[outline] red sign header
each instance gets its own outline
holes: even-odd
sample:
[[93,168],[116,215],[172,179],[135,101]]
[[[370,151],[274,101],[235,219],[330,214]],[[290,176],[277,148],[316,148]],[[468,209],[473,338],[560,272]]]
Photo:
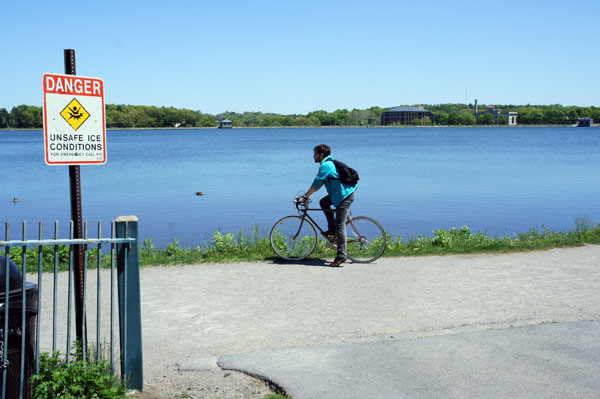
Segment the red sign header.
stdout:
[[43,89],[44,93],[62,94],[69,95],[79,95],[104,97],[103,81],[99,79],[84,77],[79,77],[75,75],[59,75],[45,74],[43,81]]

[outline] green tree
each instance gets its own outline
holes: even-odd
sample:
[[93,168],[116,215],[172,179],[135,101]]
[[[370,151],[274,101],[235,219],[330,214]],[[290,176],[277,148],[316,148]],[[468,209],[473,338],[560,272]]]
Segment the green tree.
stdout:
[[125,128],[134,126],[134,121],[131,115],[122,108],[120,111],[117,107],[112,113],[111,118],[106,117],[110,127],[116,127]]
[[435,125],[448,125],[448,115],[446,112],[442,111],[433,111],[432,113]]
[[264,115],[261,121],[260,120],[260,125],[263,126],[268,127],[273,125],[274,119],[272,115]]
[[526,106],[528,107],[523,107],[519,108],[519,124],[542,124],[544,121],[544,116],[543,112],[539,109],[531,106]]
[[596,123],[600,122],[600,108],[592,107],[590,107],[590,117],[593,118],[595,123]]
[[334,125],[334,115],[330,114],[323,110],[316,110],[318,111],[314,111],[307,114],[307,117],[312,118],[317,118],[319,121],[320,125],[325,126],[330,126]]
[[344,109],[340,110],[338,109],[333,113],[334,119],[334,123],[336,126],[347,125],[348,123],[348,110]]
[[458,114],[460,114],[460,119],[461,125],[475,125],[476,123],[476,119],[472,112],[467,110],[466,111],[462,111]]
[[11,127],[20,128],[42,128],[42,111],[41,107],[32,106],[24,105],[20,105],[12,108],[10,114],[10,119],[9,123]]
[[447,125],[460,125],[461,123],[461,118],[460,113],[456,111],[451,111],[447,118]]
[[543,111],[544,119],[543,123],[548,124],[560,124],[564,123],[566,119],[566,115],[564,111],[558,106],[548,106]]
[[371,125],[380,125],[381,123],[381,118],[383,111],[383,109],[379,107],[375,106],[369,109],[368,124]]
[[283,116],[281,124],[284,126],[288,127],[292,126],[296,126],[296,121],[295,117],[288,115],[287,116]]
[[414,118],[416,119],[413,119],[411,123],[412,123],[412,125],[416,126],[420,126],[424,123],[423,122],[421,119],[417,118]]
[[481,125],[490,125],[494,124],[494,119],[491,113],[485,113],[481,115],[480,115],[477,122]]
[[181,121],[179,117],[178,112],[174,107],[164,108],[165,107],[161,108],[163,112],[163,116],[161,120],[160,121],[160,127],[172,127],[176,126],[177,123],[181,123]]
[[202,114],[200,118],[198,125],[200,127],[215,127],[216,125],[216,120],[214,116],[206,114]]
[[137,108],[138,110],[136,123],[136,127],[147,128],[157,126],[156,114],[153,109],[153,107],[148,107],[142,106]]
[[10,115],[8,111],[4,108],[0,108],[0,128],[7,128],[10,126],[9,123]]
[[298,116],[295,121],[296,126],[312,126],[310,119],[304,116]]
[[567,113],[567,117],[570,124],[574,124],[578,122],[579,116],[579,115],[576,110],[577,109],[571,108]]
[[507,117],[504,115],[499,115],[497,119],[497,124],[500,125],[507,125],[508,121],[507,122]]
[[274,120],[272,126],[274,127],[278,127],[285,126],[285,121],[286,117],[282,115],[274,115]]

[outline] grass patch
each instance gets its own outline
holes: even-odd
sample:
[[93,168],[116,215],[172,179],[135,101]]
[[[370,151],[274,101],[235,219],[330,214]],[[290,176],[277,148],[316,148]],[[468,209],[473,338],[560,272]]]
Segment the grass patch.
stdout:
[[389,240],[385,255],[392,256],[437,255],[483,253],[496,253],[541,250],[562,247],[574,247],[589,244],[600,244],[600,225],[596,226],[579,225],[575,229],[567,231],[552,231],[544,228],[538,229],[533,228],[526,232],[511,237],[503,236],[491,237],[480,231],[474,232],[467,226],[445,230],[441,229],[433,232],[433,237],[418,236],[410,239],[405,242],[398,238]]
[[[445,230],[441,229],[434,231],[431,237],[421,235],[404,240],[400,237],[388,237],[388,243],[384,256],[396,257],[411,256],[509,252],[543,250],[559,247],[573,247],[589,244],[600,244],[600,224],[596,225],[585,219],[576,219],[574,228],[568,231],[551,231],[542,226],[514,236],[489,236],[483,231],[474,232],[467,226]],[[210,243],[186,249],[176,238],[164,248],[156,247],[150,238],[140,244],[140,266],[253,261],[261,261],[277,259],[270,245],[269,239],[256,228],[252,231],[244,233],[241,229],[238,234],[215,232]],[[334,258],[337,253],[320,238],[311,258]],[[54,247],[43,247],[43,272],[49,272],[54,270]],[[58,248],[59,270],[68,270],[69,249],[66,245]],[[37,270],[39,250],[36,248],[27,250],[27,258],[28,270],[33,271]],[[98,248],[89,248],[88,253],[88,268],[94,270],[97,266]],[[20,248],[10,251],[10,258],[21,267],[22,252]],[[103,249],[101,264],[103,268],[110,268],[110,250]]]

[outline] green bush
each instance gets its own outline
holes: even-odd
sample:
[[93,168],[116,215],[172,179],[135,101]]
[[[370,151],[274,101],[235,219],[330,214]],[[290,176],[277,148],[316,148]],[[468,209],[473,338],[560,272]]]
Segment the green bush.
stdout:
[[[460,228],[440,229],[432,232],[432,238],[424,235],[413,236],[404,239],[399,236],[393,237],[387,233],[387,246],[384,256],[436,255],[537,250],[558,247],[570,247],[588,244],[600,244],[600,225],[585,217],[578,217],[575,221],[575,227],[567,231],[553,231],[541,226],[513,236],[501,235],[489,237],[485,231],[473,231],[467,225]],[[252,231],[239,231],[237,235],[232,233],[215,232],[207,244],[194,247],[188,247],[175,238],[164,248],[156,247],[150,237],[140,244],[139,258],[141,266],[206,263],[215,262],[261,261],[277,259],[271,245],[269,236],[256,226]],[[336,257],[335,249],[320,237],[311,258],[325,258]],[[54,248],[50,246],[43,249],[43,272],[51,272],[54,268]],[[69,247],[62,245],[58,247],[59,259],[59,271],[68,270],[69,254]],[[27,271],[32,272],[37,270],[38,248],[27,250]],[[88,248],[88,269],[97,268],[97,248]],[[110,248],[103,248],[101,262],[103,269],[111,266]],[[10,257],[17,265],[21,266],[22,251],[17,247],[10,252]],[[275,237],[275,245],[283,245],[284,241],[283,237]],[[5,252],[0,250],[0,256]]]
[[127,391],[124,383],[117,377],[111,375],[107,360],[101,360],[97,363],[90,361],[77,360],[68,364],[62,359],[59,353],[55,352],[51,357],[49,353],[42,353],[40,357],[40,372],[32,377],[30,381],[33,385],[33,399],[77,399],[81,398],[94,399],[124,399]]

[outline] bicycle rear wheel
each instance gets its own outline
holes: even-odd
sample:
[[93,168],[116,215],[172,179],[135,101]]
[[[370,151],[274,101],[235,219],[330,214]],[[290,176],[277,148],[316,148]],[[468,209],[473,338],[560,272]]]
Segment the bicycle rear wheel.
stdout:
[[317,235],[314,226],[308,221],[297,216],[289,216],[283,218],[276,222],[271,231],[270,236],[271,245],[276,254],[280,257],[287,260],[300,260],[309,256],[315,249],[317,242]]
[[353,262],[362,263],[367,263],[372,262],[379,258],[383,253],[386,247],[386,235],[384,230],[380,224],[372,218],[360,216],[351,218],[346,222],[347,246],[347,255]]

